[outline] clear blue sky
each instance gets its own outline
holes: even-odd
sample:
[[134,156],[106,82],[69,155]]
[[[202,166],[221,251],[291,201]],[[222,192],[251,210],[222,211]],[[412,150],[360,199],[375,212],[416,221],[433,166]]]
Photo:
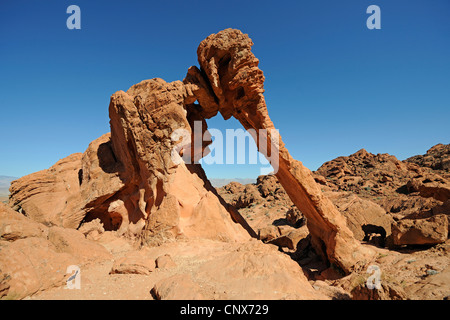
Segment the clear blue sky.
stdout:
[[[265,95],[271,117],[293,157],[314,171],[324,162],[341,155],[348,155],[364,148],[373,153],[390,153],[401,159],[424,152],[435,143],[450,143],[450,0],[386,0],[228,1],[95,1],[73,0],[19,1],[1,1],[0,8],[0,175],[21,176],[49,167],[58,160],[75,152],[83,152],[91,141],[109,131],[108,107],[110,95],[145,79],[160,77],[167,81],[182,80],[189,66],[197,65],[196,50],[199,43],[208,35],[229,27],[240,29],[251,37],[254,43],[253,52],[260,60],[260,67],[266,76]],[[211,178],[256,177],[259,171],[257,166],[224,166],[204,167]],[[71,3],[81,7],[81,30],[67,30],[66,25],[66,9]],[[366,7],[376,3],[381,9],[381,30],[368,30]],[[240,127],[234,122],[217,117],[209,122],[209,126],[222,129]]]

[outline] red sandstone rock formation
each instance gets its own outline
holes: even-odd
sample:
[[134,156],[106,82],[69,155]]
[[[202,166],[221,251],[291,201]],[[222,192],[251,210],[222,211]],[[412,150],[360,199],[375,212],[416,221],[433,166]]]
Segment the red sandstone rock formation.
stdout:
[[179,236],[208,238],[229,241],[239,241],[247,239],[254,233],[235,209],[228,206],[218,197],[199,164],[178,164],[173,161],[172,152],[177,142],[172,141],[171,136],[178,128],[192,131],[190,123],[191,115],[185,103],[188,98],[184,85],[179,81],[167,83],[161,79],[152,79],[140,83],[130,88],[126,93],[119,91],[112,96],[110,105],[111,141],[113,152],[122,166],[119,174],[127,189],[114,196],[120,209],[110,209],[109,211],[126,211],[122,215],[131,219],[145,222],[146,240],[158,241]]
[[40,171],[21,178],[12,182],[10,189],[10,206],[17,210],[22,210],[31,218],[36,221],[49,225],[58,225],[68,227],[76,228],[83,217],[83,214],[77,214],[79,205],[81,201],[78,175],[81,164],[82,153],[75,153],[59,161],[49,169]]
[[[23,210],[25,214],[47,224],[76,228],[83,222],[100,219],[106,230],[117,230],[121,233],[140,235],[148,242],[156,243],[179,237],[217,239],[227,241],[241,241],[256,235],[237,211],[222,200],[208,181],[200,165],[175,161],[173,150],[178,150],[181,157],[186,151],[194,161],[200,159],[207,150],[208,141],[199,144],[193,134],[193,121],[201,121],[203,134],[207,129],[205,120],[219,113],[226,119],[233,116],[248,130],[256,130],[255,138],[260,152],[266,156],[278,170],[276,176],[292,201],[306,217],[313,246],[324,259],[348,272],[359,262],[364,262],[372,253],[363,249],[346,224],[346,220],[331,202],[322,193],[309,170],[292,158],[277,135],[268,113],[263,94],[264,74],[258,67],[258,60],[251,51],[252,42],[249,37],[238,30],[226,29],[203,40],[197,50],[200,69],[191,66],[184,81],[167,82],[157,78],[134,85],[126,92],[120,91],[112,95],[109,109],[111,132],[92,142],[84,153],[70,156],[48,170],[19,179],[12,183],[10,205]],[[184,129],[191,134],[190,149],[179,149],[180,141],[173,141],[173,134],[179,129]],[[260,134],[260,129],[267,130],[267,136]]]

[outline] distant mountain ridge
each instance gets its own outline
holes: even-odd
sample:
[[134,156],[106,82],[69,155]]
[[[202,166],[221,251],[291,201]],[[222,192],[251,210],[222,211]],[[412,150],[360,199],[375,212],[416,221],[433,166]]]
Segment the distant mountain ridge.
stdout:
[[4,176],[0,175],[0,196],[8,196],[9,194],[9,189],[11,181],[18,179],[16,178],[18,177]]
[[228,179],[222,178],[210,178],[209,180],[214,187],[219,188],[228,184],[231,182],[238,182],[244,185],[247,184],[249,184],[256,183],[256,179],[248,178],[232,178]]

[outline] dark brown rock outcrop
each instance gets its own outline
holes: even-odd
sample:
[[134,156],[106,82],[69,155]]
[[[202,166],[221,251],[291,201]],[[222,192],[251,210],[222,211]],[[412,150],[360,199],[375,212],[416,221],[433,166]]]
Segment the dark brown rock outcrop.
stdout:
[[450,172],[450,144],[445,145],[443,144],[437,144],[428,150],[425,155],[419,155],[411,157],[405,160],[405,161],[417,164],[420,166],[430,168],[434,170],[441,170],[446,172]]

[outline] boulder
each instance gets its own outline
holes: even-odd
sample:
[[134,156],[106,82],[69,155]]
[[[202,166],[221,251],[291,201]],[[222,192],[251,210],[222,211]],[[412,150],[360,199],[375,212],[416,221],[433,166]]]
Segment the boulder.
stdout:
[[392,233],[394,245],[432,245],[442,243],[446,241],[448,237],[448,220],[446,215],[436,215],[431,217],[422,219],[403,219],[392,224]]
[[258,239],[259,239],[265,242],[268,242],[274,239],[279,237],[281,235],[280,231],[278,227],[273,225],[270,225],[259,229],[258,232]]
[[48,232],[48,227],[40,223],[36,222],[9,208],[6,204],[0,203],[0,239],[2,240],[13,241],[30,237],[36,237],[47,238]]
[[289,225],[295,228],[297,228],[303,225],[306,219],[305,218],[303,214],[294,206],[293,205],[286,213],[286,220]]
[[142,250],[138,251],[133,251],[127,254],[123,257],[115,261],[109,274],[135,274],[148,275],[155,270],[156,266],[154,258],[153,258],[147,254],[146,250]]
[[99,240],[101,233],[102,235],[105,231],[103,224],[100,220],[101,219],[94,219],[94,220],[82,224],[78,230],[79,231],[84,234],[87,239],[92,240]]
[[86,239],[84,235],[80,231],[72,229],[59,227],[54,226],[54,227],[49,228],[48,235],[48,239],[54,246],[56,251],[62,253],[67,253],[78,258],[81,262],[85,263],[110,259],[111,257],[110,253],[101,245],[95,242]]

